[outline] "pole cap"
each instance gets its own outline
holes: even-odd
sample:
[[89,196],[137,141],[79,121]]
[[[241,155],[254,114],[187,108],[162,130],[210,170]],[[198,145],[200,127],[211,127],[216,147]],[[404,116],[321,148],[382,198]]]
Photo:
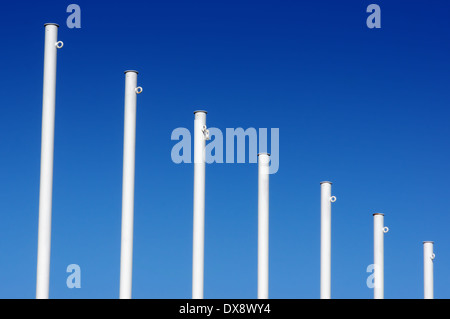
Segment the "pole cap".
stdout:
[[428,243],[434,243],[434,241],[423,241],[423,244]]
[[207,111],[203,110],[197,110],[193,112],[194,114],[199,113],[203,113],[207,114]]
[[129,72],[133,72],[137,74],[138,74],[138,71],[134,70],[127,70],[123,72],[125,73],[125,74]]
[[53,23],[45,23],[44,26],[45,27],[49,25],[53,25],[57,27],[59,27],[59,24]]
[[384,213],[374,213],[373,216],[379,215],[384,216]]
[[328,181],[323,181],[319,183],[322,184],[326,184],[324,183],[332,184],[332,182]]

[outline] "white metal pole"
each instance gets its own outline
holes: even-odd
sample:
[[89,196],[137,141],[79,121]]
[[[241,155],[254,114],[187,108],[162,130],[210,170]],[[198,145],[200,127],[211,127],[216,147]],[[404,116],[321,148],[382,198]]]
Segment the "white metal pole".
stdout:
[[434,299],[434,289],[433,266],[435,255],[433,251],[433,247],[434,243],[433,241],[423,241],[424,263],[424,299]]
[[266,153],[260,153],[258,156],[258,299],[269,299],[269,170],[270,154]]
[[388,232],[388,228],[384,226],[384,214],[378,213],[373,214],[374,218],[374,299],[384,299],[384,234]]
[[333,196],[331,196],[331,187],[332,183],[328,181],[320,182],[321,186],[321,257],[320,280],[320,299],[331,299],[331,202],[333,202],[337,199]]
[[121,254],[120,275],[120,299],[131,299],[132,287],[132,269],[133,247],[134,200],[135,174],[135,152],[136,130],[136,94],[142,93],[142,88],[137,86],[137,77],[138,71],[125,71],[125,99],[124,122],[124,141],[123,164],[122,206]]
[[204,238],[205,216],[205,152],[206,140],[209,136],[209,132],[206,127],[206,111],[199,110],[194,112],[194,187],[193,210],[193,251],[192,274],[192,299],[203,299],[204,281]]
[[46,23],[45,28],[44,74],[43,80],[42,123],[41,151],[40,186],[39,209],[38,244],[36,295],[36,299],[49,299],[49,293],[50,261],[51,241],[52,196],[53,170],[54,148],[55,108],[56,73],[57,59],[57,49],[62,47],[62,42],[57,40],[58,30],[59,25],[52,23]]

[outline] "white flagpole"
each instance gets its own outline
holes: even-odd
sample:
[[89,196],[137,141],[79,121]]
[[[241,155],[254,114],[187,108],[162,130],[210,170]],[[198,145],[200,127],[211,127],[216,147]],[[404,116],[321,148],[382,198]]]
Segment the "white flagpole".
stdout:
[[374,299],[384,299],[384,234],[390,230],[384,226],[384,214],[378,213],[373,214],[374,218],[374,275]]
[[209,132],[206,127],[206,117],[207,111],[194,111],[194,188],[193,211],[193,251],[192,274],[192,299],[203,299],[204,291],[204,249],[205,205],[205,151],[206,141],[209,137]]
[[424,265],[424,299],[434,299],[434,276],[433,272],[435,255],[433,251],[434,241],[423,241]]
[[55,108],[56,75],[57,59],[57,49],[62,47],[63,43],[57,40],[58,30],[59,25],[52,23],[46,23],[45,28],[44,76],[43,80],[42,125],[41,148],[40,186],[39,209],[38,244],[37,270],[36,291],[36,299],[49,299],[49,293],[50,261],[51,241],[52,196],[53,172],[54,144]]
[[270,154],[266,153],[260,153],[258,156],[258,299],[269,299],[269,170]]
[[124,132],[123,176],[122,195],[122,217],[121,252],[120,283],[120,299],[131,299],[132,285],[132,269],[133,247],[134,200],[135,172],[135,152],[136,130],[136,94],[142,93],[142,88],[137,86],[137,71],[125,71],[125,99]]
[[320,280],[320,299],[331,299],[331,203],[337,199],[333,196],[331,196],[331,188],[332,182],[325,181],[320,183],[321,185],[321,257]]

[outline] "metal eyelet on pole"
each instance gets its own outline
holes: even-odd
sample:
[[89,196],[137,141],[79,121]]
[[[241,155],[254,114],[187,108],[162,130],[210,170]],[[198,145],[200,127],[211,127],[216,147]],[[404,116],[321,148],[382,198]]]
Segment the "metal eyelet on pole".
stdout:
[[207,125],[203,125],[202,129],[203,135],[204,133],[205,140],[210,140],[210,133],[206,126]]
[[431,256],[431,260],[434,260],[436,257],[437,256],[433,253]]
[[388,227],[384,227],[383,230],[384,234],[385,233],[389,232],[389,228]]
[[141,94],[143,92],[143,88],[139,86],[139,88],[138,86],[135,90],[136,94]]
[[336,196],[331,196],[330,199],[330,201],[334,203],[334,201],[335,203],[337,199]]
[[55,44],[58,49],[61,49],[64,45],[65,44],[61,41],[57,41],[59,42],[55,42],[57,43]]

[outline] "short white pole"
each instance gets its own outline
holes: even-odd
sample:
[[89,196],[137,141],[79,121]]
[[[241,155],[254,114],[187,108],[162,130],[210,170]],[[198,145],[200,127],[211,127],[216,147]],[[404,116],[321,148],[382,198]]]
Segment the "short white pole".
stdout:
[[38,244],[36,295],[36,299],[49,299],[49,293],[50,261],[51,241],[52,198],[53,169],[54,147],[55,107],[56,73],[57,65],[57,49],[62,47],[62,42],[57,40],[58,30],[59,25],[52,23],[46,23],[45,28],[44,74],[43,80],[42,123],[41,151],[40,186],[39,209]]
[[435,255],[433,251],[433,247],[434,243],[433,241],[423,241],[424,264],[424,299],[434,299],[434,289],[433,266]]
[[258,156],[258,299],[269,299],[269,170],[270,154],[266,153],[260,153]]
[[209,137],[209,132],[206,127],[206,111],[194,111],[194,187],[193,210],[193,251],[192,274],[192,299],[203,299],[204,281],[204,238],[205,216],[205,151],[206,141]]
[[374,218],[374,299],[384,299],[384,234],[388,232],[388,228],[384,226],[384,214],[378,213],[373,214]]
[[321,186],[321,257],[320,280],[320,299],[331,299],[331,202],[333,202],[337,199],[333,196],[331,196],[331,187],[332,183],[328,181],[320,182]]
[[125,71],[125,99],[124,122],[124,141],[123,164],[122,206],[122,220],[121,243],[120,285],[120,299],[131,299],[132,289],[132,270],[133,246],[134,201],[135,173],[135,152],[136,130],[136,94],[142,93],[142,88],[137,86],[137,71]]

